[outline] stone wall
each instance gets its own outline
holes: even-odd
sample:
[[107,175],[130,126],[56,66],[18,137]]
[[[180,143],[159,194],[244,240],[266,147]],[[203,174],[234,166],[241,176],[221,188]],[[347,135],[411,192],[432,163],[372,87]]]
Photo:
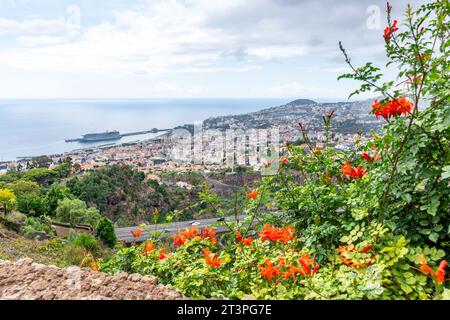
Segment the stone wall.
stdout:
[[130,275],[123,273],[113,276],[87,269],[81,269],[77,267],[71,267],[64,269],[35,263],[30,259],[21,259],[16,262],[0,261],[0,300],[18,299],[23,300],[182,300],[186,298],[177,291],[158,284],[157,278],[150,276],[142,276],[138,274]]

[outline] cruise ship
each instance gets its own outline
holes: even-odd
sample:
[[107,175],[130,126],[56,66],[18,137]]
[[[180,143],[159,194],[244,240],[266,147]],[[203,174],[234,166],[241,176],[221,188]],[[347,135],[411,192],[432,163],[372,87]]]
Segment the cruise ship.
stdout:
[[92,133],[86,134],[77,139],[71,139],[65,141],[67,142],[83,142],[81,143],[98,142],[103,141],[118,140],[122,138],[122,137],[119,131],[106,131],[108,132],[98,133]]

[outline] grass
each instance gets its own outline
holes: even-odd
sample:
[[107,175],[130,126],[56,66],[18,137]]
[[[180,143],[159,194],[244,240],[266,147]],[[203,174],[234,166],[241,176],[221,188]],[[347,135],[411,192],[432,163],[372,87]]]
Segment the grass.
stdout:
[[[62,240],[55,238],[43,241],[31,240],[24,237],[6,228],[0,224],[0,260],[16,261],[22,258],[31,258],[34,262],[49,265],[54,265],[62,268],[74,265],[79,266],[83,258],[88,252],[80,247],[76,247]],[[113,254],[114,250],[101,246],[99,253],[95,256],[104,258]]]
[[0,225],[0,231],[4,234],[8,236],[8,238],[0,238],[0,259],[12,261],[16,261],[22,258],[30,258],[34,260],[34,262],[50,265],[55,265],[59,267],[63,267],[67,266],[64,258],[65,244],[59,240],[55,239],[44,241],[40,241],[30,240],[20,236],[13,232],[7,230]]

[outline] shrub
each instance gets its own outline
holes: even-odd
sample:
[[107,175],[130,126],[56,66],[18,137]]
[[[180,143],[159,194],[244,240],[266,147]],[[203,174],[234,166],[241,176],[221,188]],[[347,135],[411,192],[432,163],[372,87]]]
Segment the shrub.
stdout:
[[374,116],[383,118],[385,122],[384,131],[381,136],[375,135],[370,142],[357,144],[357,151],[363,152],[364,159],[356,154],[348,160],[358,163],[363,162],[368,174],[360,183],[360,187],[354,187],[353,193],[346,203],[362,210],[368,219],[376,219],[386,224],[393,232],[407,236],[412,243],[443,247],[448,246],[450,218],[448,214],[450,206],[449,169],[450,171],[450,112],[448,95],[450,88],[449,72],[448,24],[445,23],[450,13],[448,2],[436,1],[423,5],[416,10],[408,6],[405,20],[401,27],[396,27],[397,21],[391,22],[391,8],[388,3],[388,26],[385,31],[385,44],[389,66],[395,64],[395,71],[400,70],[395,81],[382,82],[383,75],[381,69],[368,62],[360,67],[353,66],[344,48],[339,45],[352,72],[339,77],[357,80],[363,84],[351,95],[371,91],[384,97],[379,101],[375,100],[372,106]]
[[70,243],[74,246],[83,248],[90,252],[94,254],[98,253],[100,247],[96,239],[91,235],[87,233],[81,233]]
[[117,239],[113,223],[108,219],[104,217],[99,221],[99,222],[96,227],[96,234],[97,238],[101,240],[104,244],[110,248],[113,248],[117,243]]
[[74,229],[70,229],[66,238],[68,242],[72,242],[77,238],[78,234]]
[[69,193],[69,192],[67,188],[60,185],[58,183],[54,183],[46,194],[44,200],[45,198],[45,205],[47,214],[51,215],[55,215],[55,212],[58,206],[58,202],[68,197]]
[[56,209],[56,217],[59,221],[71,224],[73,226],[83,224],[90,224],[91,226],[95,226],[101,218],[100,213],[94,208],[87,208],[86,203],[80,200],[76,199],[72,200],[67,198],[63,200],[58,202],[58,206]]
[[17,196],[17,209],[21,212],[34,216],[39,216],[44,215],[47,211],[47,207],[44,198],[34,193],[29,193],[25,194]]
[[80,266],[86,254],[86,249],[83,247],[78,246],[71,244],[66,247],[66,248],[64,252],[64,259],[66,263],[70,266]]
[[21,231],[23,222],[25,219],[26,218],[21,215],[20,218],[12,218],[9,216],[5,217],[5,216],[0,215],[0,224],[1,224],[5,227],[10,230],[12,230],[18,233]]
[[40,188],[38,184],[36,182],[20,179],[9,183],[5,186],[9,189],[18,197],[25,194],[31,194],[29,193],[37,194],[40,192]]
[[[175,248],[172,252],[151,242],[119,250],[115,256],[104,263],[100,262],[100,270],[114,274],[120,271],[156,275],[162,283],[173,285],[190,297],[197,299],[216,297],[235,299],[250,297],[261,299],[428,299],[441,298],[447,291],[444,284],[445,267],[443,260],[445,251],[434,248],[423,248],[413,247],[402,235],[394,235],[378,224],[360,226],[357,230],[365,227],[371,236],[365,240],[348,239],[349,243],[329,252],[327,263],[319,263],[314,256],[314,250],[304,243],[296,230],[290,227],[279,228],[267,225],[262,228],[256,237],[245,237],[238,231],[229,245],[221,250],[217,248],[214,235],[209,228],[201,232],[195,227],[179,233],[174,239]],[[438,278],[439,268],[442,276]]]
[[7,214],[11,212],[15,207],[17,202],[15,194],[9,189],[0,189],[0,205],[2,205],[4,213]]
[[44,232],[48,234],[50,234],[52,231],[50,226],[42,222],[41,221],[40,219],[32,217],[27,217],[24,222],[25,224],[22,229],[22,233],[23,233],[25,237],[30,237],[34,234],[32,233],[40,232]]

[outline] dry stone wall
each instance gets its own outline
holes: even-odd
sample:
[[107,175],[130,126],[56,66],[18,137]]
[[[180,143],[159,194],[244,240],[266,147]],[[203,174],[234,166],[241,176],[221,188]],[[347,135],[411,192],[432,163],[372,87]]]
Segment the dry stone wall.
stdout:
[[71,267],[64,269],[35,263],[30,259],[21,259],[16,262],[0,261],[0,300],[120,300],[185,300],[184,296],[177,291],[158,284],[157,278],[150,276],[142,276],[138,274],[131,274],[123,273],[113,276],[87,269],[81,269],[77,267]]

